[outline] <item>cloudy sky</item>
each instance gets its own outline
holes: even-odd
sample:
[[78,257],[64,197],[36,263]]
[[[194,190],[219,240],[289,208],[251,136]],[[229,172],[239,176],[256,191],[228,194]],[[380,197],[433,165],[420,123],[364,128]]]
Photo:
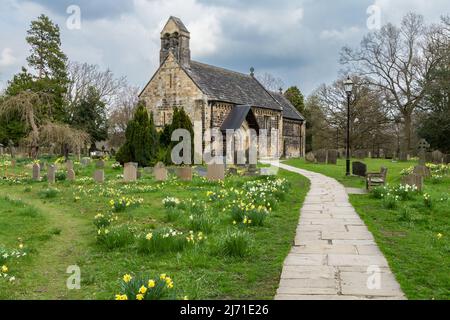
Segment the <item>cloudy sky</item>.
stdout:
[[[258,74],[267,73],[283,79],[285,86],[298,85],[307,95],[319,85],[333,81],[341,68],[338,63],[340,48],[345,45],[356,46],[377,22],[379,17],[382,24],[389,22],[398,23],[403,15],[410,11],[421,13],[428,23],[437,22],[442,14],[450,14],[450,1],[445,0],[229,0],[31,0],[0,0],[0,87],[4,87],[13,74],[17,73],[24,64],[29,51],[25,38],[30,22],[42,13],[46,14],[61,27],[63,48],[70,60],[97,64],[104,68],[109,68],[118,76],[126,76],[131,84],[143,87],[159,65],[159,33],[170,15],[179,16],[191,33],[192,59],[247,73],[252,65]],[[77,5],[81,11],[81,29],[67,28],[67,21],[72,22],[71,15],[74,11],[67,12],[71,5]]]

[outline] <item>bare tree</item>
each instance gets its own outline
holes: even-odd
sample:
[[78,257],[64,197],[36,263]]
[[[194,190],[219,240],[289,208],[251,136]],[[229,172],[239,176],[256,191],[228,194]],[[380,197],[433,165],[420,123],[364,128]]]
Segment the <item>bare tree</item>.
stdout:
[[436,46],[436,29],[425,26],[422,15],[410,13],[403,18],[400,28],[388,23],[378,31],[371,33],[364,37],[359,49],[355,50],[347,47],[343,48],[341,55],[341,63],[350,67],[350,70],[358,75],[367,79],[369,84],[381,91],[385,97],[385,103],[402,116],[404,125],[404,145],[406,150],[411,150],[413,112],[419,107],[424,95],[426,86],[430,79],[431,70],[438,64],[442,57]]
[[69,84],[66,97],[70,107],[76,106],[81,99],[86,95],[90,87],[94,87],[98,93],[102,101],[107,105],[111,104],[120,90],[127,85],[126,77],[115,78],[113,73],[109,69],[105,71],[99,70],[99,66],[85,63],[82,64],[77,62],[70,62],[68,66],[69,80]]
[[271,74],[269,73],[265,73],[260,76],[257,76],[257,80],[268,90],[270,91],[274,91],[278,92],[280,88],[283,88],[284,84],[284,83],[281,78],[277,78]]

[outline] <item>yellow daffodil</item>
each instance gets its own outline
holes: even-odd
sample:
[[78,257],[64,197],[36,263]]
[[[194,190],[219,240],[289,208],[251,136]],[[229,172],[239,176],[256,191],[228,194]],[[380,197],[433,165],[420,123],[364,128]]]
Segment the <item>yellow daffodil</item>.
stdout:
[[440,233],[438,233],[437,236],[438,239],[440,239],[444,236]]
[[7,273],[8,271],[8,267],[5,265],[3,265],[1,269],[1,270],[3,273]]
[[136,299],[140,301],[143,300],[144,300],[144,295],[142,294],[137,294]]
[[188,297],[189,296],[185,296],[184,295],[183,300],[189,300]]
[[146,235],[146,239],[150,241],[153,237],[153,235],[154,234],[150,233]]
[[144,286],[143,286],[139,289],[139,293],[144,294],[146,293],[148,289]]
[[167,275],[165,274],[161,274],[160,277],[161,280],[165,280],[167,277]]
[[155,281],[153,280],[149,280],[148,285],[149,288],[154,288],[156,285]]
[[125,274],[123,277],[123,281],[126,283],[128,283],[132,280],[132,276],[128,274]]

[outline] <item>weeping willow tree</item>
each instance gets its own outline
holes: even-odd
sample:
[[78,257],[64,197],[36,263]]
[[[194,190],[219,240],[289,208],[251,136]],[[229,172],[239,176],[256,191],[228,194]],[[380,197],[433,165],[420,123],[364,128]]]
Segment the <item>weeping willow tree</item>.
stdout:
[[82,131],[71,127],[65,124],[53,123],[42,119],[46,119],[45,112],[51,109],[51,97],[45,94],[29,91],[23,91],[16,95],[5,98],[0,103],[0,116],[4,116],[5,118],[19,116],[25,127],[29,132],[28,136],[24,139],[30,150],[30,157],[37,159],[40,146],[49,145],[54,144],[60,146],[62,151],[64,148],[66,157],[69,149],[76,151],[79,157],[83,147],[90,143],[90,135]]

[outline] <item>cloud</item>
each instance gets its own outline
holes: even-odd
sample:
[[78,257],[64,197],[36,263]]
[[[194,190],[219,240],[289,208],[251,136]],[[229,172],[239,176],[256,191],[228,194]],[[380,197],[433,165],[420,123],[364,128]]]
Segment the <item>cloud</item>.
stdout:
[[11,66],[15,64],[17,60],[18,59],[14,56],[13,51],[11,48],[7,48],[3,49],[0,55],[0,67],[6,67]]

